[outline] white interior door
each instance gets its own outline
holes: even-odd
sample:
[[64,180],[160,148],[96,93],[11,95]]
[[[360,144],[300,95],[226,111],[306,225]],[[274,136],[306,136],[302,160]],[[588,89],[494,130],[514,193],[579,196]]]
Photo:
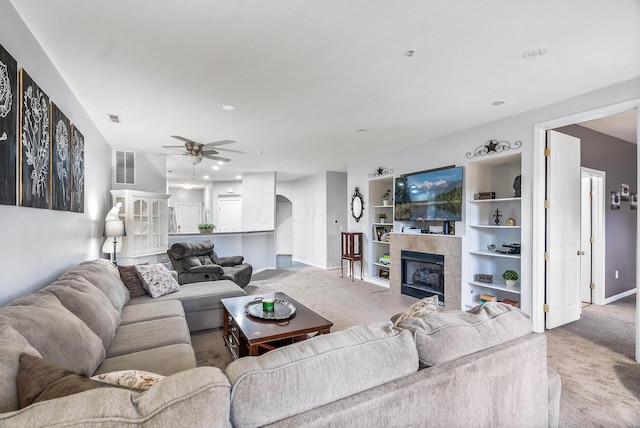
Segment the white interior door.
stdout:
[[547,133],[547,145],[551,154],[547,158],[547,198],[551,206],[547,211],[546,234],[547,243],[546,248],[549,257],[546,266],[546,302],[548,309],[546,316],[546,328],[551,329],[579,319],[581,311],[580,264],[580,226],[581,186],[580,153],[580,139],[550,130]]
[[176,220],[179,233],[198,233],[198,225],[201,221],[201,204],[176,204]]
[[591,263],[592,259],[591,242],[590,238],[592,234],[592,179],[590,175],[582,172],[581,185],[581,253],[580,261],[581,261],[581,301],[587,303],[593,303],[591,287],[592,278]]
[[276,203],[276,254],[281,255],[292,255],[292,232],[293,228],[292,217],[292,205],[290,201],[286,203]]
[[217,228],[219,231],[226,232],[241,231],[242,227],[242,200],[239,198],[222,198],[218,200],[218,223]]

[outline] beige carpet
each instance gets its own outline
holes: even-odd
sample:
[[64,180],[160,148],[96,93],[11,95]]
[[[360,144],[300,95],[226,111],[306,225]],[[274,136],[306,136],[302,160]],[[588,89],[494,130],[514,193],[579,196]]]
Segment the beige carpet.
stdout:
[[[634,334],[635,295],[609,305],[585,307],[580,321],[547,332],[549,363],[561,376],[563,383],[561,402],[560,423],[561,427],[640,427],[640,365],[633,360],[635,343]],[[357,280],[353,282],[347,278],[340,278],[340,270],[324,270],[308,267],[263,272],[253,276],[252,282],[244,289],[250,294],[282,291],[335,323],[331,331],[343,330],[353,325],[390,320],[391,316],[408,308],[416,299],[398,294],[392,294],[385,289]],[[221,329],[192,334],[192,339],[198,364],[223,368],[231,362],[231,356],[223,341]]]
[[591,305],[583,308],[581,320],[546,332],[548,340],[548,364],[560,374],[562,379],[562,390],[560,416],[560,425],[564,427],[640,427],[640,364],[634,361],[635,347],[635,304],[636,296],[633,295],[605,306]]

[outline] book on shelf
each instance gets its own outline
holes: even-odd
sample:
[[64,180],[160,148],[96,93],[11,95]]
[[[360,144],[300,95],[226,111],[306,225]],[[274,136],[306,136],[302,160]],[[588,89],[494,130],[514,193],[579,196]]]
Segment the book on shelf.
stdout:
[[519,302],[511,299],[510,299],[507,298],[502,300],[502,303],[508,304],[515,307],[519,307]]
[[485,293],[484,293],[480,295],[480,302],[483,303],[498,301],[496,296]]

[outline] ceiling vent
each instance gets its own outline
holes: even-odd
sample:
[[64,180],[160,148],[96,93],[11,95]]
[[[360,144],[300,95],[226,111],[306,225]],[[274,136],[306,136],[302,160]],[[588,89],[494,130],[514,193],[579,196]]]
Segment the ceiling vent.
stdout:
[[110,114],[108,115],[111,121],[111,122],[116,123],[120,123],[121,121],[119,116],[114,114]]

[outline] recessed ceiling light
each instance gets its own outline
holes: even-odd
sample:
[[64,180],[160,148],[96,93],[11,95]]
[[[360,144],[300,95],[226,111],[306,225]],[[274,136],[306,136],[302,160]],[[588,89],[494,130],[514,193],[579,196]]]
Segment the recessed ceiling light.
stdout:
[[222,104],[222,103],[217,106],[222,110],[227,111],[231,111],[235,109],[234,105],[230,104]]
[[109,118],[110,118],[111,122],[116,123],[120,123],[121,121],[120,117],[118,115],[114,114],[108,114]]
[[193,188],[194,187],[193,184],[189,183],[186,183],[182,185],[183,188],[189,190]]
[[203,179],[207,180],[205,179],[210,179],[210,176],[209,175],[205,175],[204,174]]
[[218,165],[222,165],[225,163],[222,161],[218,161]]
[[548,52],[548,48],[543,46],[527,50],[522,56],[525,59],[535,59],[546,54]]
[[237,175],[239,176],[235,176],[237,177],[235,178],[239,180],[243,178],[242,177],[241,175]]
[[415,55],[415,51],[413,50],[409,50],[405,52],[405,55],[408,57],[413,57]]
[[505,104],[506,101],[504,100],[497,100],[493,102],[492,105],[497,106]]
[[219,166],[215,165],[213,166],[212,167],[213,170],[218,170],[220,169]]
[[359,129],[355,131],[358,133],[364,133],[368,132],[368,129]]

